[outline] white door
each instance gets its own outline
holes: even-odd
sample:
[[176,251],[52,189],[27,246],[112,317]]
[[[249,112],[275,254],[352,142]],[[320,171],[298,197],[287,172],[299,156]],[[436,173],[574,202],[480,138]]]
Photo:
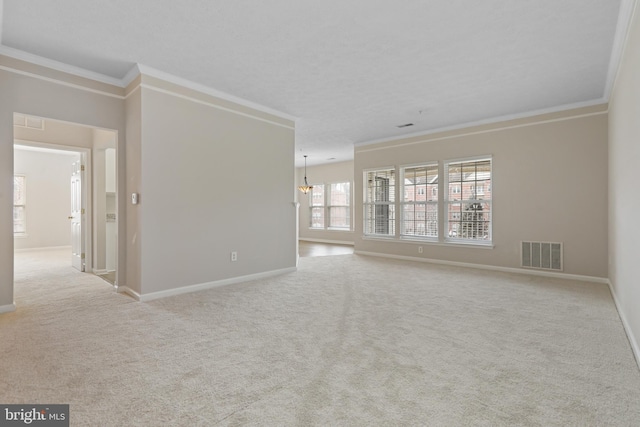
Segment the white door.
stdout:
[[77,161],[72,164],[71,185],[71,214],[69,218],[71,221],[71,233],[72,255],[72,266],[80,271],[85,271],[84,258],[84,242],[82,236],[82,226],[84,214],[82,207],[82,182],[83,168],[80,161]]

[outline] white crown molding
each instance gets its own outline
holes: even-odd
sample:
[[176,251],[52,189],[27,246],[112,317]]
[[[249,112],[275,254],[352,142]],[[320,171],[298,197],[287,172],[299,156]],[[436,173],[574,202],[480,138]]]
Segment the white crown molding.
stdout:
[[138,64],[136,63],[127,73],[122,79],[121,81],[122,87],[126,88],[131,82],[141,74],[141,72]]
[[[606,104],[608,102],[603,98],[593,100],[526,112],[502,116],[456,125],[429,130],[366,141],[356,143],[355,148],[364,147],[375,144],[398,141],[418,137],[425,137],[440,133],[468,129],[479,126],[494,124],[520,119],[524,119],[541,115],[561,112],[576,109]],[[576,115],[541,121],[499,127],[487,130],[473,131],[454,135],[446,138],[452,138],[466,135],[491,132],[519,127],[537,125],[543,123],[572,119],[585,116],[598,115],[603,114],[608,112],[608,106],[606,110],[588,114]],[[425,142],[419,141],[414,143]],[[413,144],[413,142],[407,144]]]
[[118,79],[102,74],[64,63],[46,58],[6,46],[0,44],[0,54],[37,65],[63,72],[79,77],[119,87],[122,87],[122,80]]
[[[116,78],[46,58],[0,44],[0,54],[30,63],[70,74],[76,76],[122,88],[126,88],[135,78],[142,74],[157,78],[198,92],[218,98],[290,121],[295,122],[297,117],[212,88],[153,68],[142,64],[135,64],[121,80]],[[31,73],[20,72],[24,74],[37,77]]]
[[620,8],[612,50],[608,71],[604,97],[608,102],[615,87],[619,74],[621,61],[624,56],[628,42],[630,26],[637,11],[637,0],[621,0]]
[[[267,119],[255,114],[251,114],[243,112],[238,109],[224,107],[216,103],[206,101],[172,91],[156,87],[155,86],[143,83],[137,86],[136,89],[140,88],[144,88],[168,95],[187,100],[191,102],[207,106],[235,114],[278,126],[288,129],[295,130],[294,126]],[[130,94],[135,93],[134,89]]]
[[[253,102],[215,89],[159,70],[153,68],[142,64],[137,64],[138,73],[153,77],[208,95],[232,102],[249,108],[269,114],[295,122],[297,118],[291,115]],[[127,76],[131,77],[129,72]]]

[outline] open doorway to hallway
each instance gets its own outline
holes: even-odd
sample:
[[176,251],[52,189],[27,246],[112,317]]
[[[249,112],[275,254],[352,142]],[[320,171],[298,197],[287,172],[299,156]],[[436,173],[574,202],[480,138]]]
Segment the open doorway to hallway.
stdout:
[[[115,285],[117,265],[117,217],[116,178],[117,174],[116,153],[117,132],[20,114],[14,114],[14,243],[16,271],[22,271],[21,260],[34,258],[16,255],[27,252],[49,259],[48,264],[55,260],[75,269],[99,275]],[[68,257],[46,257],[51,250],[58,254],[67,252]]]

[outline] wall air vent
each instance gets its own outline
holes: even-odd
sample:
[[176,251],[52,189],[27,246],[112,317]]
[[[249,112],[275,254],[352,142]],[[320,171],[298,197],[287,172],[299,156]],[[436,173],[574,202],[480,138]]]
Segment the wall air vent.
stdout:
[[521,267],[546,270],[563,271],[563,244],[558,242],[533,242],[523,241],[521,244]]
[[29,129],[44,130],[44,120],[41,118],[23,115],[21,114],[14,114],[14,126],[29,128]]

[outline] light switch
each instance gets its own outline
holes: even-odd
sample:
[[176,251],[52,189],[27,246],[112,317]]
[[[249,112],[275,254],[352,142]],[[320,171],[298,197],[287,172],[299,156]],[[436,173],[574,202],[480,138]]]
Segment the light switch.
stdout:
[[131,196],[131,201],[133,205],[134,205],[138,204],[138,193],[132,193]]

